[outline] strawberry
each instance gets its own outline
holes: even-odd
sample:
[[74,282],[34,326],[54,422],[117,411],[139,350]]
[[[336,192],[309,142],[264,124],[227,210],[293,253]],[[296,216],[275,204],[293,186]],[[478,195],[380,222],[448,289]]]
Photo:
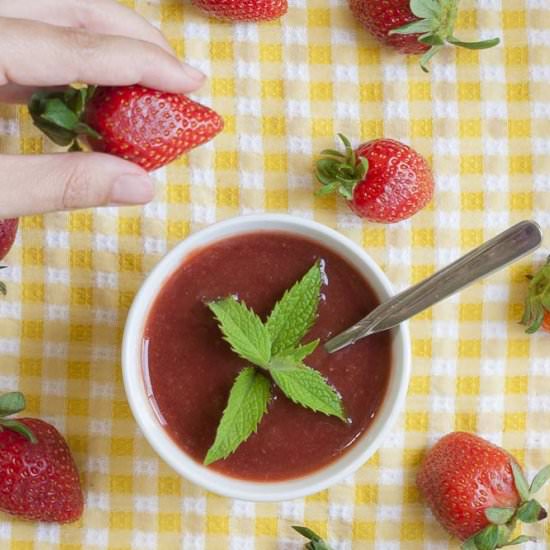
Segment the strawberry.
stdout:
[[464,550],[490,550],[529,541],[532,537],[520,536],[510,541],[512,533],[518,521],[532,523],[547,518],[547,512],[532,497],[550,477],[550,466],[543,467],[529,487],[521,468],[513,457],[504,450],[475,435],[462,432],[455,432],[446,435],[428,452],[417,475],[417,485],[436,518],[448,532],[462,540]]
[[[12,246],[16,236],[18,227],[18,219],[6,219],[4,220],[0,220],[0,260],[2,260],[8,253]],[[6,295],[7,291],[5,284],[0,280],[0,294]],[[0,270],[6,267],[4,266],[0,266]]]
[[432,198],[434,185],[432,173],[426,160],[411,148],[404,144],[390,139],[376,139],[360,145],[354,152],[348,139],[339,133],[346,150],[345,154],[330,149],[321,152],[322,157],[317,163],[316,177],[322,185],[317,194],[322,195],[337,191],[346,198],[351,209],[359,216],[375,222],[392,223],[406,219],[422,209]]
[[350,9],[358,21],[378,40],[402,53],[409,54],[424,54],[420,62],[422,69],[427,72],[427,65],[429,61],[446,43],[470,49],[484,49],[496,46],[501,41],[497,38],[475,42],[465,42],[456,38],[453,33],[457,15],[457,8],[458,0],[349,0]]
[[550,255],[543,266],[536,272],[534,276],[531,276],[527,296],[525,300],[524,313],[521,323],[527,326],[526,332],[530,334],[542,329],[543,331],[550,332]]
[[90,87],[78,89],[71,87],[61,92],[38,92],[34,94],[29,105],[29,110],[36,126],[43,131],[58,145],[69,146],[71,150],[80,150],[78,140],[84,138],[93,150],[113,154],[131,161],[151,171],[171,162],[181,155],[211,139],[223,129],[223,119],[211,109],[193,101],[184,95],[167,93],[147,88],[140,85],[122,87]]
[[9,419],[5,416],[24,410],[25,402],[23,395],[17,391],[0,396],[0,510],[30,520],[37,520],[51,522],[70,522],[79,519],[83,510],[83,499],[78,472],[65,440],[53,426],[39,419],[29,418]]
[[4,220],[0,220],[0,260],[2,260],[8,253],[12,246],[16,236],[18,227],[18,219],[6,219]]
[[276,19],[282,16],[287,12],[288,6],[287,0],[257,0],[253,1],[247,0],[192,0],[193,4],[208,15],[222,20],[247,22],[262,21]]

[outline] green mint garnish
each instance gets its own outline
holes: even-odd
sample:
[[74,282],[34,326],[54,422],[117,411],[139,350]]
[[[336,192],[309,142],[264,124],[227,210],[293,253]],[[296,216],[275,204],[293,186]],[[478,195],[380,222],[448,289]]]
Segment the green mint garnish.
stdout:
[[229,297],[222,300],[211,302],[208,305],[218,321],[225,340],[229,343],[233,351],[244,359],[258,366],[266,368],[271,358],[271,341],[269,333],[259,317],[243,303],[238,302],[234,297]]
[[215,440],[205,459],[206,465],[227,457],[256,430],[267,407],[271,394],[271,383],[268,377],[254,367],[259,367],[269,373],[274,382],[295,404],[347,421],[341,397],[319,372],[307,366],[302,362],[318,347],[319,339],[301,345],[300,342],[313,325],[317,316],[323,275],[321,263],[317,261],[299,282],[294,284],[274,307],[265,325],[257,315],[242,302],[231,296],[208,304],[218,322],[224,338],[236,354],[253,364],[240,372],[231,389],[227,406],[217,430]]
[[233,385],[229,396],[228,403],[219,425],[214,443],[208,452],[204,462],[206,465],[229,456],[244,441],[255,431],[263,415],[266,411],[271,394],[271,383],[267,377],[253,367],[246,367],[240,372]]
[[301,363],[296,364],[291,356],[275,357],[271,363],[270,374],[275,382],[287,397],[297,404],[314,411],[334,416],[346,421],[341,398],[316,369],[308,367]]
[[300,526],[292,526],[293,529],[304,537],[311,541],[305,544],[305,550],[332,550],[331,548],[322,538],[309,528]]
[[322,283],[322,269],[319,261],[307,272],[303,278],[290,289],[286,291],[282,298],[274,307],[266,323],[271,338],[273,355],[294,349],[300,341],[313,325],[316,319],[320,296],[320,291]]

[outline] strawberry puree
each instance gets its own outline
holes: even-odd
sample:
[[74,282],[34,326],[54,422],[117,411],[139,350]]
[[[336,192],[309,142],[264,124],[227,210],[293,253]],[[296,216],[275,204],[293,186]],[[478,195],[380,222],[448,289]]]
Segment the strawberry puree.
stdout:
[[[198,461],[202,461],[212,443],[234,379],[246,363],[233,353],[222,337],[215,320],[203,302],[233,294],[237,295],[264,318],[286,290],[320,258],[324,260],[328,283],[323,286],[318,322],[303,341],[320,338],[322,342],[360,319],[378,304],[375,294],[360,274],[340,256],[311,241],[285,233],[259,232],[254,234],[226,239],[199,252],[183,264],[167,283],[152,308],[144,335],[144,376],[151,389],[150,399],[167,431],[177,444]],[[332,355],[327,354],[321,346],[304,362],[322,373],[342,395],[345,408],[351,421],[348,426],[337,419],[301,408],[276,391],[258,430],[227,459],[213,464],[212,468],[238,478],[269,481],[289,479],[307,474],[335,460],[347,450],[370,425],[380,406],[387,388],[391,363],[390,335],[382,332]]]

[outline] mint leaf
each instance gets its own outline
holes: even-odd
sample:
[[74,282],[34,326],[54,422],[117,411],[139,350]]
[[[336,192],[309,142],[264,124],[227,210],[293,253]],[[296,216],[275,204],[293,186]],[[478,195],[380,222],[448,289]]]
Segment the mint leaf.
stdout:
[[271,358],[271,339],[267,329],[257,315],[243,303],[239,302],[232,296],[220,300],[208,303],[208,307],[215,315],[225,339],[230,345],[233,351],[246,360],[266,369]]
[[292,359],[296,363],[300,363],[309,355],[314,352],[321,340],[317,339],[285,352],[285,357]]
[[266,411],[271,392],[271,383],[267,377],[253,367],[246,367],[240,372],[231,389],[227,405],[217,430],[215,440],[205,457],[204,464],[208,465],[218,460],[225,458],[234,452],[242,442],[246,441],[251,434],[256,431],[262,417]]
[[337,417],[346,422],[346,417],[340,396],[318,371],[302,364],[296,365],[292,357],[277,356],[272,359],[269,370],[274,381],[289,399],[302,406],[324,414]]
[[322,269],[321,264],[318,260],[307,273],[290,289],[286,291],[280,301],[276,304],[267,321],[266,325],[271,337],[273,355],[290,350],[296,346],[312,326],[316,318],[320,296],[320,291],[322,283]]

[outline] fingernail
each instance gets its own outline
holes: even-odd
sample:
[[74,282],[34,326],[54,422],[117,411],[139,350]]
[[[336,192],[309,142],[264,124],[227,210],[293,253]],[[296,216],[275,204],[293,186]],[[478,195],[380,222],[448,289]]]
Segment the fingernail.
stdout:
[[201,82],[202,81],[206,78],[206,75],[201,71],[187,64],[183,64],[183,69],[187,76],[193,80]]
[[146,176],[136,175],[123,175],[118,178],[113,185],[111,191],[109,198],[109,203],[114,206],[138,204],[144,204],[149,202],[153,199],[154,193],[154,189],[152,180]]

